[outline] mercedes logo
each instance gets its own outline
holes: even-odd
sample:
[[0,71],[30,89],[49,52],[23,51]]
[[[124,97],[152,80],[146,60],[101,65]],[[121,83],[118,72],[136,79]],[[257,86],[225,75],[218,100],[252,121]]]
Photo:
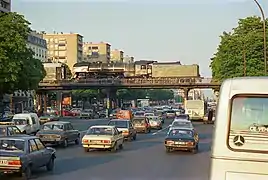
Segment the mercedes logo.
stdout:
[[240,135],[238,135],[234,137],[233,141],[236,146],[240,146],[244,145],[245,141],[244,137]]

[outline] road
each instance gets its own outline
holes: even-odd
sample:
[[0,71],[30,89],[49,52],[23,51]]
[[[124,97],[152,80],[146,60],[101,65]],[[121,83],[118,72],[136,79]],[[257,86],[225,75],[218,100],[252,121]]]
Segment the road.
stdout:
[[[169,154],[166,154],[163,144],[164,138],[167,133],[165,129],[162,131],[153,132],[149,134],[139,134],[136,141],[130,142],[126,142],[123,149],[117,153],[103,152],[93,152],[85,153],[81,147],[76,145],[71,146],[65,149],[57,148],[57,158],[55,162],[55,169],[53,173],[49,173],[44,169],[39,170],[34,173],[34,179],[39,180],[81,180],[107,180],[105,179],[114,180],[138,179],[145,180],[157,179],[178,180],[208,180],[209,168],[209,157],[211,141],[212,127],[211,125],[204,125],[200,123],[194,123],[200,137],[199,154],[193,154],[186,152],[177,152]],[[108,120],[92,120],[64,119],[72,122],[75,127],[82,131],[88,128],[88,126],[98,124],[106,124]],[[166,126],[171,122],[166,121]]]

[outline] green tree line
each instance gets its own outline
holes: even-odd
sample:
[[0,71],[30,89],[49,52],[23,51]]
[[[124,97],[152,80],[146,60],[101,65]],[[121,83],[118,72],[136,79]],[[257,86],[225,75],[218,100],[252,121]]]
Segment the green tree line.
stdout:
[[[218,81],[222,81],[228,78],[238,77],[245,76],[265,76],[264,65],[264,57],[263,26],[263,22],[260,17],[253,16],[238,20],[238,25],[230,32],[225,32],[220,36],[221,40],[216,52],[212,58],[210,66],[212,70],[212,75],[214,80]],[[268,21],[266,18],[266,31],[267,29],[266,35],[268,35]]]
[[[173,99],[174,98],[174,94],[172,90],[165,90],[153,89],[149,90],[137,89],[121,89],[116,91],[116,98],[121,99],[128,100],[143,99],[148,98],[154,101],[163,100]],[[72,93],[75,98],[84,99],[89,99],[94,98],[101,99],[106,98],[106,94],[103,92],[99,90],[96,90],[90,89],[88,90],[73,90]]]
[[46,73],[42,63],[40,60],[34,58],[34,53],[27,45],[29,35],[31,31],[30,24],[23,16],[13,12],[7,13],[0,13],[0,102],[2,103],[3,98],[4,94],[12,93],[17,90],[22,90],[24,91],[29,90],[33,90],[37,89],[39,82],[45,77]]

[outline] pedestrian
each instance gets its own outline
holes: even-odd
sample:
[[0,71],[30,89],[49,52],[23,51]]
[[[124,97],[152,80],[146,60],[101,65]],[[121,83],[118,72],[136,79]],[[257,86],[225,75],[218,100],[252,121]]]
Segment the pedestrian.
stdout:
[[213,110],[211,109],[209,109],[208,114],[208,123],[212,123],[213,117]]

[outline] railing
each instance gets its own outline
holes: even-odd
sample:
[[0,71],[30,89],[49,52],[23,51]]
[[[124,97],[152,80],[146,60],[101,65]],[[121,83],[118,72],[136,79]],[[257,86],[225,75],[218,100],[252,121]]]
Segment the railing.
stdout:
[[49,85],[47,86],[60,85],[71,85],[80,84],[101,85],[150,85],[180,85],[178,84],[187,85],[209,85],[209,84],[213,85],[217,85],[221,84],[217,82],[212,82],[212,79],[210,78],[191,79],[187,78],[161,78],[157,79],[149,78],[148,79],[144,78],[123,79],[122,79],[109,78],[105,79],[91,79],[75,80],[71,80],[51,81],[44,81],[40,83],[40,86],[44,86]]

